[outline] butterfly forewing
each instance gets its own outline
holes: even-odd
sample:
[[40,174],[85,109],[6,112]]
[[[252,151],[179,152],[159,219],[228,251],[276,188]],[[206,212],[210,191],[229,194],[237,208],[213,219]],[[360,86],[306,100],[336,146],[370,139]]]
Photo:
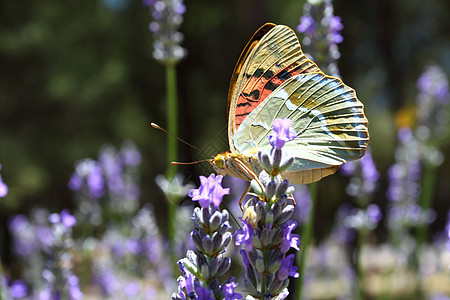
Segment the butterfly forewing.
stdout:
[[323,168],[333,172],[337,169],[336,167],[347,161],[363,157],[369,138],[367,128],[368,123],[363,112],[363,105],[357,98],[354,90],[342,83],[340,79],[324,75],[323,73],[311,73],[298,75],[287,80],[249,114],[237,131],[234,138],[235,147],[238,152],[249,155],[257,148],[270,147],[267,137],[272,131],[271,124],[275,118],[288,118],[292,120],[292,126],[299,135],[294,140],[287,142],[283,150],[296,159],[288,171],[292,172]]
[[230,145],[231,151],[235,150],[234,146],[232,142],[235,132],[250,113],[279,86],[288,79],[298,74],[310,72],[321,72],[317,66],[305,56],[301,50],[298,40],[294,32],[290,28],[280,25],[266,24],[258,30],[248,44],[241,57],[235,69],[230,87],[228,108],[229,120],[228,128],[229,132]]

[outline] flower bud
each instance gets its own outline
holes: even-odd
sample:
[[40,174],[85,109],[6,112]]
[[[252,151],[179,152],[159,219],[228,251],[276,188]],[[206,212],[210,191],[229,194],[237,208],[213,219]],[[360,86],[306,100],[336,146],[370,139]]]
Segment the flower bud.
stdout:
[[271,181],[267,184],[266,189],[266,198],[269,202],[275,194],[277,185],[275,182],[276,181]]
[[228,257],[224,257],[219,263],[218,269],[217,270],[216,277],[219,277],[224,275],[229,269],[231,265],[231,259]]
[[277,199],[281,197],[281,195],[285,194],[286,191],[289,186],[289,182],[287,180],[283,180],[278,186],[276,192]]
[[231,227],[229,223],[229,221],[225,221],[225,222],[221,224],[221,226],[218,231],[219,233],[223,235],[224,234],[229,231],[229,230]]
[[289,157],[289,158],[282,162],[282,163],[279,168],[279,173],[282,173],[288,169],[294,162],[294,157]]
[[252,241],[253,247],[258,249],[262,249],[262,245],[261,241],[257,235],[255,234],[256,235],[252,236]]
[[290,195],[295,191],[295,187],[293,186],[289,186],[285,192],[286,195]]
[[280,293],[289,283],[289,279],[284,279],[286,280],[281,281],[277,278],[274,278],[267,289],[268,292],[275,295]]
[[258,219],[263,219],[264,221],[267,210],[267,204],[264,202],[259,201],[255,206],[256,215],[258,216]]
[[211,255],[213,252],[213,242],[210,236],[208,235],[206,235],[203,239],[203,243],[202,243],[204,251],[203,252],[208,255]]
[[269,156],[264,151],[260,150],[259,152],[258,150],[258,159],[262,166],[266,171],[271,173],[273,168],[271,163],[270,160]]
[[220,285],[218,279],[216,278],[212,280],[211,280],[208,285],[208,289],[212,291],[214,295],[218,293],[220,289]]
[[289,279],[286,279],[282,281],[276,278],[274,278],[274,280],[269,284],[268,291],[269,292],[272,294],[278,294],[289,285]]
[[278,218],[276,219],[275,223],[277,224],[281,224],[285,223],[288,219],[290,219],[294,211],[294,207],[293,205],[289,205],[285,207],[285,208]]
[[191,233],[191,237],[196,247],[201,251],[203,251],[203,244],[202,239],[197,229],[194,229]]
[[188,271],[193,274],[197,274],[198,270],[197,266],[195,265],[186,258],[180,260],[181,262]]
[[273,152],[272,170],[277,172],[278,173],[274,174],[273,173],[272,171],[272,175],[277,175],[278,174],[279,174],[278,170],[279,170],[282,157],[282,153],[281,149],[275,149]]
[[202,215],[202,222],[201,224],[203,229],[207,229],[205,228],[209,227],[209,220],[210,216],[209,209],[205,208],[203,208],[201,209]]
[[196,257],[196,265],[199,266],[204,265],[202,264],[207,264],[207,260],[205,256],[203,255],[205,254],[199,253],[198,254]]
[[255,267],[258,272],[260,273],[264,273],[265,269],[265,267],[264,262],[262,258],[258,258],[255,263]]
[[228,222],[229,216],[229,215],[228,211],[224,209],[224,211],[223,209],[221,213],[222,215],[222,223]]
[[216,231],[213,236],[213,244],[212,253],[215,253],[221,250],[222,242],[222,237],[223,237],[220,233],[219,235]]
[[274,216],[273,218],[273,214],[270,210],[266,215],[265,220],[265,224],[273,224]]
[[259,297],[260,295],[260,294],[256,289],[256,283],[254,286],[249,280],[245,279],[244,281],[244,285],[246,289],[249,294],[255,297]]
[[222,218],[222,216],[220,212],[219,211],[215,211],[212,215],[209,220],[210,227],[210,231],[212,232],[217,230],[221,224]]
[[281,261],[275,261],[270,264],[269,264],[268,268],[268,272],[272,274],[276,273],[279,269],[281,265]]
[[209,268],[207,264],[203,264],[200,268],[200,274],[203,280],[206,281],[208,280],[210,275],[209,270]]
[[223,239],[221,247],[221,249],[225,249],[231,241],[232,239],[232,234],[230,232],[226,232],[223,236],[222,234]]
[[272,246],[275,246],[280,245],[284,238],[283,233],[284,228],[279,226],[273,235],[272,240]]
[[194,210],[193,214],[193,218],[196,224],[200,226],[200,224],[201,224],[205,223],[203,221],[202,212],[200,208],[198,207],[197,206]]
[[264,248],[265,248],[269,245],[270,245],[272,237],[272,227],[270,223],[261,231],[260,238],[263,249]]
[[218,257],[214,257],[214,258],[210,260],[209,265],[209,273],[212,278],[216,277],[216,275],[219,265],[220,262],[219,261],[221,258],[220,254]]

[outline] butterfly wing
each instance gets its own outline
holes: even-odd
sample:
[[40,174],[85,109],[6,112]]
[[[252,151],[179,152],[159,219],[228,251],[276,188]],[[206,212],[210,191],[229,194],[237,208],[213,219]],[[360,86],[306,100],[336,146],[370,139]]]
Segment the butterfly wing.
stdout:
[[234,137],[234,145],[237,151],[245,155],[252,155],[257,149],[270,147],[267,136],[272,133],[271,124],[275,118],[288,118],[292,120],[292,126],[298,135],[295,139],[287,142],[283,149],[283,151],[296,159],[293,164],[283,176],[295,183],[307,183],[315,181],[336,171],[342,163],[362,157],[369,140],[368,123],[363,111],[363,104],[357,99],[355,91],[346,85],[339,79],[320,73],[309,73],[307,74],[300,74],[290,78],[281,85],[250,113],[239,127]]
[[296,34],[288,27],[269,23],[262,26],[254,35],[250,40],[242,53],[233,73],[228,96],[228,134],[231,152],[236,152],[235,143],[233,143],[235,133],[249,114],[278,87],[284,82],[295,75],[312,72],[321,73],[320,69],[302,53]]

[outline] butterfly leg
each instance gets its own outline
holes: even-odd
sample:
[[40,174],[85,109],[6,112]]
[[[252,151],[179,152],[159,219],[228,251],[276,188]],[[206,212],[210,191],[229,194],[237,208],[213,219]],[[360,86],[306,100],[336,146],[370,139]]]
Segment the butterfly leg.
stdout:
[[292,201],[294,206],[296,206],[296,202],[294,196],[293,195],[289,195],[287,198]]
[[242,210],[243,210],[242,203],[243,200],[249,191],[251,187],[251,183],[249,182],[245,190],[240,199],[238,203],[241,209]]
[[[263,184],[261,182],[256,174],[246,165],[240,160],[237,158],[235,158],[234,161],[236,165],[249,181],[253,179],[258,183],[263,193],[265,193],[265,188]],[[250,181],[246,189],[239,202],[239,204],[242,210],[242,201],[250,189],[251,185]]]

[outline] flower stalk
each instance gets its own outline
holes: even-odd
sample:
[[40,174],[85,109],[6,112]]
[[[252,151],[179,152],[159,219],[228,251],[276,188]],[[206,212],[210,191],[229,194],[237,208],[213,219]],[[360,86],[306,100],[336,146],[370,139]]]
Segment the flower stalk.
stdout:
[[[287,169],[295,160],[291,157],[283,157],[282,149],[286,142],[295,138],[297,134],[290,129],[291,119],[275,119],[272,125],[274,133],[268,136],[272,149],[268,151],[260,150],[257,157],[264,169],[259,175],[259,183],[255,185],[255,179],[252,183],[255,194],[244,206],[242,219],[242,228],[236,231],[236,245],[242,245],[240,252],[245,269],[245,276],[244,285],[248,294],[247,299],[284,299],[288,294],[287,287],[289,283],[288,276],[298,278],[297,267],[293,266],[294,254],[287,254],[291,247],[299,251],[300,237],[292,232],[297,227],[297,223],[291,219],[295,207],[290,203],[291,195],[294,190],[287,180],[282,180],[280,173]],[[264,191],[259,186],[264,186]]]

